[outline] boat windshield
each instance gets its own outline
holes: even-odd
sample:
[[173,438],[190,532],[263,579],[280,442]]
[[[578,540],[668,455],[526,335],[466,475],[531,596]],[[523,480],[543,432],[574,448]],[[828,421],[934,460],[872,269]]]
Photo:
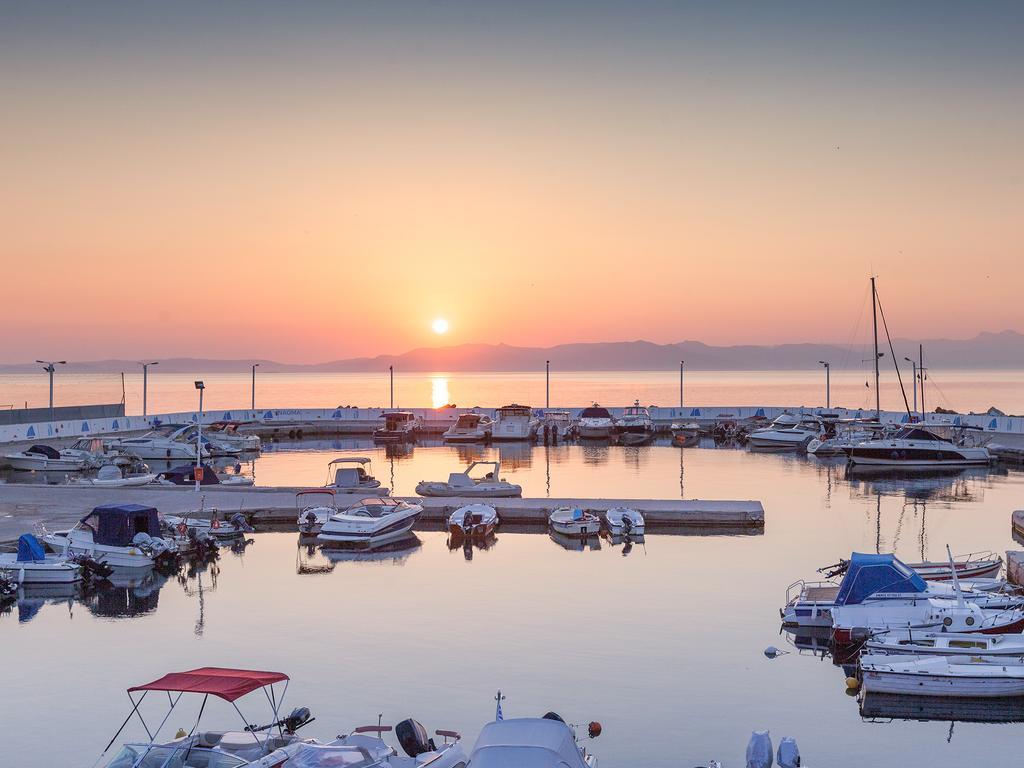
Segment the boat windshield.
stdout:
[[[234,768],[248,764],[246,760],[215,750],[193,746],[190,750],[185,744],[170,746],[152,746],[137,744],[124,745],[111,762],[107,764],[107,768]],[[144,754],[141,762],[136,762]]]
[[379,517],[393,513],[403,503],[395,499],[379,497],[370,497],[362,500],[352,505],[345,510],[345,514],[358,517]]
[[477,426],[481,419],[480,415],[476,414],[463,414],[458,417],[457,425],[458,427],[471,428]]
[[602,419],[606,419],[610,418],[610,413],[604,407],[588,407],[583,410],[581,414],[581,418]]
[[941,438],[929,431],[918,427],[911,427],[907,426],[900,429],[894,437],[894,439],[927,441],[940,441]]

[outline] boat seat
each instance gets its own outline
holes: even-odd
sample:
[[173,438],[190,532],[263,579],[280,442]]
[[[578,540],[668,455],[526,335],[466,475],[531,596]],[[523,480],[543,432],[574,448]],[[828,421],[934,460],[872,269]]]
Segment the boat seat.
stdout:
[[463,473],[450,473],[448,484],[453,487],[458,488],[470,488],[474,486],[473,480]]
[[838,594],[839,590],[839,586],[819,586],[817,587],[807,587],[805,591],[805,599],[813,601],[823,601],[825,602],[834,601]]
[[341,468],[336,471],[334,485],[340,488],[358,488],[360,481],[360,477],[359,470],[354,468]]

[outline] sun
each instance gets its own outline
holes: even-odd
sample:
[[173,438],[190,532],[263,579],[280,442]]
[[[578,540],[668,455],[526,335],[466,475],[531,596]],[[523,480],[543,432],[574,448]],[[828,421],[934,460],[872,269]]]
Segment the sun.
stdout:
[[445,334],[449,329],[449,322],[443,318],[436,318],[432,324],[432,330],[437,334]]

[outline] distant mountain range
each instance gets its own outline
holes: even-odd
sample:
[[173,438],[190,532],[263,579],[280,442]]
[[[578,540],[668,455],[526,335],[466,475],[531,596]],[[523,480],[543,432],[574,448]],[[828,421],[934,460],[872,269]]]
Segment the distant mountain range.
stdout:
[[[415,349],[402,354],[345,359],[313,364],[289,364],[266,360],[220,360],[196,358],[161,358],[158,373],[247,372],[253,363],[259,363],[261,372],[368,372],[385,370],[392,364],[400,372],[465,371],[541,371],[547,359],[555,369],[581,371],[612,370],[674,370],[683,359],[688,370],[804,370],[817,368],[819,359],[831,362],[836,370],[861,368],[871,356],[870,348],[811,343],[772,345],[710,346],[694,340],[665,345],[639,340],[624,342],[572,343],[548,347],[520,347],[501,344],[477,344]],[[1009,330],[998,333],[983,332],[967,340],[934,339],[924,340],[926,366],[948,369],[1024,368],[1024,334]],[[124,360],[70,362],[63,371],[84,373],[107,373],[139,370],[137,362]],[[893,340],[897,358],[917,357],[918,341],[901,339]],[[35,363],[0,364],[0,373],[35,373],[41,367]],[[890,351],[883,345],[887,365]]]

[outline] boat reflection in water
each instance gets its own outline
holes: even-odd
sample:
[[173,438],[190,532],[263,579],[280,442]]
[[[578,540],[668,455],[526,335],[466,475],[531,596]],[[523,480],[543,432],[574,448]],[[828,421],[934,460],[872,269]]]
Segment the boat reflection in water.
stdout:
[[389,565],[403,565],[422,545],[421,538],[410,532],[407,536],[375,547],[358,546],[340,546],[336,544],[329,547],[319,547],[309,541],[309,537],[300,537],[298,544],[296,564],[296,575],[313,575],[331,573],[339,563],[355,563]]
[[466,561],[472,561],[476,549],[487,551],[496,546],[498,539],[496,533],[492,532],[485,537],[461,536],[454,536],[450,535],[446,541],[449,551],[453,552],[459,550],[461,550]]
[[900,467],[893,468],[847,465],[844,472],[844,477],[855,491],[859,491],[867,495],[896,495],[912,499],[957,501],[974,500],[984,487],[984,482],[999,469],[986,467],[968,467],[962,468],[948,467],[911,469]]
[[861,695],[860,714],[865,720],[886,722],[897,720],[992,723],[1009,723],[1024,722],[1024,697],[972,699],[966,698],[908,696],[872,693]]
[[602,530],[600,536],[613,548],[621,546],[621,556],[627,556],[632,553],[635,545],[640,545],[641,549],[646,553],[645,539],[645,535],[639,535],[613,534],[606,530]]
[[549,536],[553,541],[564,549],[571,551],[583,552],[588,550],[592,550],[596,551],[601,549],[601,538],[596,532],[585,536],[581,535],[573,535],[558,532],[553,529],[549,531]]

